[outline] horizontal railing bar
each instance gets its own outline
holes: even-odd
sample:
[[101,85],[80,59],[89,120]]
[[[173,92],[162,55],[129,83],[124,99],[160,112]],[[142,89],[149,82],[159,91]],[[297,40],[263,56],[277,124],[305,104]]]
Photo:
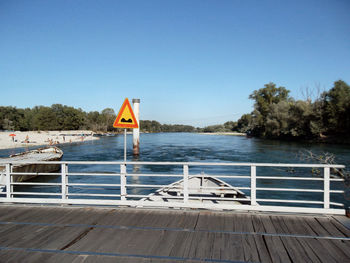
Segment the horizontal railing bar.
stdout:
[[344,204],[340,203],[333,202],[329,202],[330,205],[342,206],[346,206]]
[[143,184],[126,184],[126,187],[135,188],[139,187],[142,188],[163,188],[178,189],[182,189],[182,187],[181,186],[175,187],[169,187],[169,185],[159,185]]
[[301,189],[285,188],[256,188],[256,190],[267,191],[287,191],[304,192],[323,192],[323,190],[313,189]]
[[11,172],[10,175],[16,175],[14,176],[21,175],[35,175],[42,176],[40,175],[51,176],[55,176],[53,175],[58,176],[62,174],[60,173],[43,173],[27,172]]
[[343,194],[345,192],[342,190],[331,190],[328,192],[333,193],[339,193]]
[[235,185],[235,189],[242,190],[251,190],[251,187],[236,187]]
[[89,186],[93,187],[98,186],[104,186],[108,187],[111,186],[120,187],[120,184],[97,184],[81,183],[68,183],[65,185],[70,186]]
[[171,199],[179,199],[183,200],[183,196],[168,196],[152,195],[141,195],[127,194],[127,197],[130,198],[135,197],[144,198],[148,198],[157,197]]
[[66,175],[71,176],[120,176],[120,173],[76,173],[68,172],[70,173],[66,173]]
[[11,194],[18,195],[42,195],[55,196],[59,196],[62,194],[60,193],[51,193],[35,192],[11,192]]
[[303,177],[291,177],[275,176],[256,176],[256,179],[264,179],[281,180],[301,180],[318,181],[323,181],[323,178],[319,178]]
[[328,180],[333,181],[338,181],[343,182],[344,180],[344,178],[331,178]]
[[95,194],[79,193],[68,193],[65,195],[70,196],[92,196],[99,197],[97,196],[104,197],[119,197],[122,195],[118,194]]
[[125,174],[128,176],[146,177],[183,177],[183,174],[140,174],[130,173]]
[[[213,177],[220,178],[245,178],[249,179],[250,177],[251,176],[235,175],[220,175],[204,174],[203,176],[199,174],[191,174],[190,177],[193,176],[208,178],[215,178]],[[127,173],[127,176],[131,176],[148,177],[183,177],[183,174],[143,174]]]
[[[175,189],[182,189],[182,186],[169,186],[169,184],[167,185],[160,185],[142,184],[126,184],[126,187],[135,188],[139,187],[142,188],[148,188],[146,187],[153,188],[164,188],[164,190]],[[239,190],[239,189],[250,190],[250,187],[236,187],[233,189],[226,187],[202,187],[196,188],[192,187],[188,187],[189,190],[229,190],[235,191],[236,189]]]
[[198,175],[190,175],[190,177],[193,176],[195,176],[207,178],[233,178],[231,179],[239,178],[243,178],[250,179],[250,176],[246,175],[214,175],[210,174],[210,175],[208,174],[200,175],[196,174]]
[[330,202],[330,205],[340,206],[344,207],[344,204],[335,202]]
[[322,204],[325,202],[321,201],[317,201],[305,200],[290,200],[274,199],[257,199],[257,201],[264,202],[274,202],[291,203],[300,203],[317,204]]
[[50,186],[61,186],[61,183],[45,183],[29,182],[14,182],[10,184],[13,185],[35,185]]
[[17,164],[60,164],[83,165],[95,165],[93,164],[100,165],[102,164],[107,165],[119,165],[123,164],[128,165],[161,165],[159,166],[168,165],[181,166],[185,165],[194,166],[244,166],[251,167],[249,166],[268,167],[289,167],[312,168],[327,168],[325,167],[334,168],[345,168],[345,165],[329,164],[303,164],[297,163],[299,164],[277,163],[218,163],[212,162],[214,163],[206,162],[131,162],[119,162],[115,161],[111,162],[105,161],[10,161],[12,162],[4,161],[0,161],[0,164],[5,164],[9,163],[14,165]]
[[236,198],[214,197],[201,197],[193,196],[189,195],[189,199],[196,200],[214,200],[231,201],[249,201],[252,199],[248,198]]
[[[250,201],[250,198],[234,198],[216,197],[206,197],[192,196],[190,193],[189,198],[189,200],[213,200],[232,201]],[[153,196],[147,195],[127,195],[127,197],[132,198],[130,197],[148,198],[157,197],[167,199],[177,199],[182,200],[183,198],[183,196],[167,196],[151,195]]]

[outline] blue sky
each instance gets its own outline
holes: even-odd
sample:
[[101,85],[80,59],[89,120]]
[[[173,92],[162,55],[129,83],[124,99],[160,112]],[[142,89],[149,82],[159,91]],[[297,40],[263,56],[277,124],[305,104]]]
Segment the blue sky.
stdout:
[[253,102],[247,98],[254,90],[261,88],[267,83],[273,82],[290,90],[293,97],[302,98],[300,90],[306,87],[327,89],[331,88],[334,81],[342,79],[350,85],[350,0],[285,1],[219,0],[102,1],[76,0],[71,1],[57,0],[20,1],[0,0],[0,105],[23,108],[57,103],[81,108],[86,111],[100,110],[109,107],[118,112],[125,98],[140,98],[141,119],[157,120],[162,123],[180,123],[201,126],[216,124],[238,119],[241,115],[252,111]]

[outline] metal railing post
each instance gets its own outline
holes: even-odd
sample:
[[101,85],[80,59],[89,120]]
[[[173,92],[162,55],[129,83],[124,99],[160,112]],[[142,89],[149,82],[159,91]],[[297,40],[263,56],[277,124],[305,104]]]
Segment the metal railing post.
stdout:
[[257,205],[256,198],[256,166],[252,165],[251,168],[251,205]]
[[8,163],[6,165],[6,198],[11,198],[13,197],[11,191],[11,165],[12,164]]
[[61,189],[62,195],[62,199],[67,199],[67,189],[68,191],[67,186],[67,165],[68,164],[64,163],[62,164],[61,165],[61,180],[62,184]]
[[329,167],[325,167],[324,170],[324,207],[325,209],[329,209],[330,207],[330,169]]
[[183,182],[183,199],[184,203],[187,203],[189,198],[188,181],[189,174],[189,170],[188,165],[184,165],[183,168],[183,177],[184,175]]
[[121,200],[124,201],[126,200],[126,196],[127,192],[126,187],[126,164],[121,164],[120,167],[120,187]]

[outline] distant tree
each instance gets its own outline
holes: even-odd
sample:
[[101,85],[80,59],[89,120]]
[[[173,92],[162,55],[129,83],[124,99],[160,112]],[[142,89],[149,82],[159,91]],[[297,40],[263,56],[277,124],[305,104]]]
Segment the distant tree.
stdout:
[[114,120],[116,119],[116,115],[113,109],[111,108],[107,108],[102,111],[101,116],[105,132],[106,131],[112,131],[114,129],[113,126]]
[[53,130],[57,129],[58,125],[56,116],[54,112],[50,107],[41,106],[37,106],[33,108],[34,115],[32,121],[32,127],[36,130]]
[[338,134],[341,133],[350,133],[350,86],[342,80],[337,80],[339,81],[334,82],[334,87],[327,92],[323,94],[324,109],[324,113],[323,118],[325,126],[328,127],[328,133]]
[[264,85],[265,87],[261,89],[255,91],[248,97],[255,101],[254,107],[254,111],[252,113],[251,133],[258,136],[266,136],[266,128],[265,126],[267,121],[267,117],[271,109],[271,105],[276,104],[282,101],[286,101],[290,100],[289,93],[290,91],[283,87],[277,87],[273,82]]
[[284,101],[280,101],[279,103],[271,104],[269,113],[268,113],[265,125],[265,136],[270,137],[288,137],[290,132],[289,127],[289,115],[290,105],[288,102]]
[[269,83],[264,85],[265,87],[261,89],[257,90],[254,91],[249,97],[250,99],[255,100],[255,108],[265,119],[270,109],[270,105],[279,103],[281,101],[287,101],[289,98],[289,92],[291,92],[284,87],[276,87],[276,84],[275,84],[271,82]]
[[252,130],[252,121],[253,119],[252,114],[245,114],[241,116],[241,117],[237,122],[237,130],[241,132],[247,132],[251,130]]
[[235,131],[237,131],[237,122],[231,121],[226,122],[224,124],[224,128],[226,132]]

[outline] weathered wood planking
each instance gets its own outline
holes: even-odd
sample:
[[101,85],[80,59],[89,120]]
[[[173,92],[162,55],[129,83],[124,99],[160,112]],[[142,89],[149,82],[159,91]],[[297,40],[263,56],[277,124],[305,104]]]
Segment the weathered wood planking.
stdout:
[[0,262],[187,262],[334,262],[350,262],[350,230],[341,222],[348,222],[349,218],[344,217],[340,219],[329,216],[311,216],[251,213],[202,211],[198,210],[167,210],[76,207],[0,205]]

